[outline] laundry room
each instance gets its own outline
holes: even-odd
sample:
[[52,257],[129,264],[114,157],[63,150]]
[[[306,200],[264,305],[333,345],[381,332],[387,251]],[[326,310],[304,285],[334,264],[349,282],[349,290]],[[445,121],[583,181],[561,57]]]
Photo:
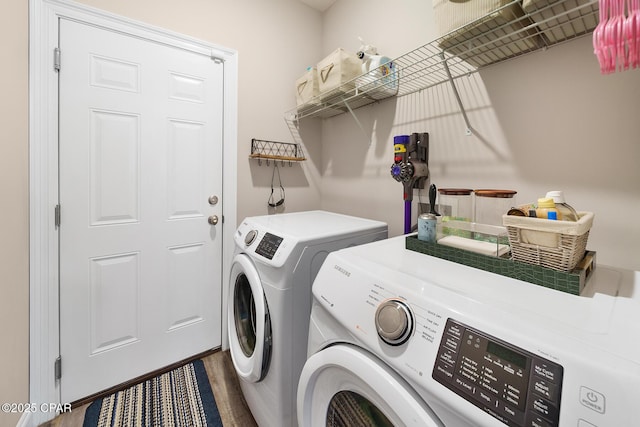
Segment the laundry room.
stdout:
[[[437,333],[422,336],[435,361],[445,329],[453,337],[458,330],[479,336],[498,353],[533,370],[542,361],[563,368],[565,390],[578,387],[574,401],[594,403],[586,412],[562,407],[559,420],[581,419],[585,425],[614,425],[605,415],[626,419],[607,405],[619,398],[622,406],[629,402],[608,389],[604,379],[584,385],[573,378],[590,366],[578,366],[573,372],[574,354],[564,354],[561,333],[575,330],[577,347],[588,352],[589,327],[615,342],[613,352],[637,378],[639,358],[624,358],[639,351],[619,339],[605,323],[622,328],[636,316],[638,273],[621,273],[619,286],[600,291],[594,283],[614,279],[618,271],[640,272],[640,225],[630,214],[640,211],[640,140],[636,124],[640,112],[640,43],[632,30],[618,61],[605,66],[594,37],[595,24],[616,15],[638,24],[637,0],[524,0],[524,1],[485,1],[524,10],[527,3],[560,3],[564,9],[548,8],[542,24],[526,11],[518,15],[516,28],[490,37],[509,40],[509,32],[534,40],[533,45],[515,43],[523,54],[508,59],[505,47],[483,52],[491,23],[483,22],[472,35],[480,46],[478,56],[464,57],[472,42],[460,43],[452,52],[442,36],[458,28],[443,25],[441,3],[469,4],[460,1],[383,0],[8,0],[1,29],[10,61],[3,68],[5,142],[0,147],[2,193],[4,196],[0,338],[3,343],[0,425],[39,425],[64,410],[66,391],[59,389],[73,374],[69,358],[58,359],[71,337],[83,335],[88,341],[76,343],[78,348],[94,346],[88,362],[116,348],[133,349],[147,326],[137,321],[153,310],[147,308],[175,302],[167,328],[173,336],[201,326],[200,317],[215,317],[214,335],[207,328],[165,344],[194,355],[213,347],[225,353],[234,344],[229,339],[234,257],[249,249],[276,257],[268,262],[250,257],[244,267],[258,266],[260,278],[306,257],[298,251],[305,243],[323,255],[309,262],[313,278],[323,278],[322,297],[357,301],[358,293],[340,295],[328,283],[369,282],[359,264],[389,266],[379,274],[388,296],[400,294],[412,304],[393,305],[395,311],[416,315],[417,301],[424,296],[395,289],[393,267],[406,282],[421,286],[421,275],[429,265],[444,288],[453,282],[476,279],[466,265],[442,269],[420,239],[404,240],[407,233],[417,234],[420,214],[439,209],[438,232],[443,232],[443,216],[454,216],[445,196],[467,203],[470,218],[478,217],[481,204],[501,205],[493,219],[502,225],[502,215],[512,208],[528,217],[540,199],[559,193],[582,216],[590,213],[579,262],[590,259],[579,279],[579,296],[556,292],[541,294],[528,288],[502,295],[509,282],[502,277],[494,283],[483,275],[478,280],[487,296],[477,295],[468,282],[449,303],[469,312],[490,307],[513,316],[507,304],[527,313],[526,299],[547,306],[541,311],[548,318],[557,321],[559,332],[545,342],[558,346],[557,354],[544,347],[545,339],[530,329],[527,315],[516,322],[530,338],[514,338],[515,333],[490,326],[500,320],[488,311],[485,317],[436,318],[431,312],[417,313],[418,322],[435,321]],[[81,46],[84,39],[65,28],[58,34],[60,12],[65,23],[92,22],[92,29],[103,28],[101,22],[112,23],[117,36],[133,33],[137,40],[153,40],[165,50],[141,49],[146,56],[122,61],[128,70],[163,57],[176,82],[194,84],[177,96],[183,101],[193,95],[200,71],[190,69],[193,57],[173,57],[174,47],[210,53],[204,71],[219,78],[207,98],[221,101],[211,107],[217,116],[214,132],[219,154],[211,154],[211,166],[184,178],[184,188],[165,186],[188,201],[191,179],[220,182],[202,198],[204,231],[216,245],[206,248],[220,264],[201,263],[207,274],[223,278],[209,291],[221,296],[212,309],[182,295],[207,295],[194,285],[171,289],[165,299],[153,296],[151,285],[134,290],[122,285],[107,298],[95,298],[95,293],[72,294],[65,275],[85,270],[66,267],[87,259],[81,238],[64,240],[72,222],[80,233],[85,226],[70,215],[65,196],[76,183],[92,183],[95,177],[81,167],[95,158],[63,143],[69,129],[89,135],[89,130],[74,127],[84,122],[57,105],[65,86],[78,80],[65,72],[65,47],[58,48],[58,36]],[[371,58],[391,66],[391,90],[330,102],[317,93],[315,100],[300,100],[297,81],[322,70],[322,61],[341,53],[360,60]],[[462,399],[448,382],[449,371],[423,367],[451,396],[426,403],[434,392],[434,384],[421,397],[417,417],[433,417],[433,425],[454,425],[450,412],[468,413]],[[303,346],[318,352],[332,335],[338,342],[354,331],[342,331],[341,322],[361,322],[314,300],[316,329],[290,330],[316,340]],[[89,257],[97,269],[127,261],[117,274],[146,274],[135,249],[109,249],[111,254]],[[102,317],[116,310],[127,313],[101,330],[107,337],[97,343],[88,338],[102,316],[84,322],[65,315],[69,311],[89,319],[92,304],[103,302]],[[352,245],[353,233],[383,225],[387,247],[378,233],[367,240],[364,252],[345,252],[344,259],[326,254]],[[190,139],[191,131],[206,120],[197,115],[176,119],[189,109],[168,112],[179,138]],[[103,157],[117,165],[145,165],[123,144]],[[109,105],[92,105],[93,121],[111,118],[114,111],[136,123],[138,114]],[[122,355],[110,362],[125,369],[134,368],[122,360],[146,360],[153,371],[172,363],[155,356]],[[106,175],[115,183],[103,197],[135,201],[137,192],[122,194],[126,173]],[[388,381],[414,385],[421,381],[393,365],[371,368],[389,373]],[[264,218],[322,211],[305,219],[314,225],[262,222]],[[199,248],[196,238],[162,244],[187,257]],[[140,174],[140,194],[163,193],[152,175]],[[137,222],[126,217],[96,218],[96,231],[108,223],[125,227]],[[115,44],[127,41],[106,38],[95,58],[115,57]],[[562,38],[557,43],[540,28],[557,18]],[[261,156],[264,146],[294,148],[295,155]],[[200,217],[177,205],[171,225]],[[358,352],[325,355],[368,366]],[[133,216],[157,205],[122,202]],[[411,340],[393,343],[388,357],[398,357]],[[572,316],[586,316],[584,324],[551,312],[567,307]],[[193,264],[178,262],[177,272],[193,275]],[[364,340],[364,348],[387,345],[385,339]],[[161,159],[183,159],[167,149],[157,151]],[[310,369],[293,375],[307,375],[308,389],[317,380]],[[273,364],[291,363],[281,359],[274,337]],[[258,280],[247,274],[241,296]],[[455,238],[481,232],[464,228],[456,231]],[[481,188],[509,196],[484,198]],[[343,216],[363,219],[340,228]],[[155,83],[145,80],[131,80],[145,90]],[[531,420],[525,409],[512,425]],[[617,4],[621,9],[602,14],[602,7]],[[157,234],[188,234],[170,227]],[[68,251],[76,250],[78,256],[65,264]],[[330,272],[322,262],[329,259],[337,266]],[[76,310],[77,301],[86,301],[86,312]],[[484,426],[505,414],[490,414]],[[443,298],[450,298],[438,286],[433,292]],[[89,198],[76,203],[94,209]],[[255,241],[246,240],[252,230],[258,230]],[[82,48],[94,55],[92,41]],[[258,370],[257,383],[269,377]],[[534,404],[523,398],[516,406]],[[79,334],[74,325],[88,325]],[[246,387],[236,393],[246,399]],[[432,312],[445,313],[445,308],[433,308]]]

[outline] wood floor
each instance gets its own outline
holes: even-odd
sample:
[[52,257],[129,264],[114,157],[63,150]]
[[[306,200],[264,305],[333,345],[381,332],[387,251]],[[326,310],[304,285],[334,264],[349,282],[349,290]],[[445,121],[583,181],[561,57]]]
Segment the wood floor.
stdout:
[[[221,418],[224,427],[258,427],[250,412],[243,397],[233,365],[229,351],[217,351],[203,359]],[[75,408],[70,412],[62,414],[50,421],[39,427],[82,427],[85,412],[90,403]]]

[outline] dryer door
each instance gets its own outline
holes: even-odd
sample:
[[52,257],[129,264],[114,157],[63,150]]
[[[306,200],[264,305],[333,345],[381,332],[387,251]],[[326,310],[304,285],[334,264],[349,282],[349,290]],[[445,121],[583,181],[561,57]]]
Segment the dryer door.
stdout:
[[352,345],[342,344],[329,347],[311,356],[306,362],[298,385],[297,406],[298,423],[302,426],[339,426],[356,425],[394,426],[401,425],[427,427],[444,425],[427,405],[407,383],[394,371],[373,356]]
[[268,308],[259,274],[250,258],[244,254],[238,254],[234,259],[231,270],[229,294],[228,321],[229,344],[233,363],[238,375],[245,380],[251,382],[258,382],[262,380],[268,371],[272,349],[271,322]]

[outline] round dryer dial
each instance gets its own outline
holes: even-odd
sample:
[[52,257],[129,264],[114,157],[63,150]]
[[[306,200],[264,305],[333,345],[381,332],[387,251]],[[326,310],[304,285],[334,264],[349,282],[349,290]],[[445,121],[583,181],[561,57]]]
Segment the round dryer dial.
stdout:
[[388,344],[396,346],[402,344],[408,340],[413,330],[414,326],[413,316],[410,309],[404,301],[397,299],[390,299],[381,303],[378,307],[375,314],[375,322],[378,334],[382,340]]
[[249,246],[254,241],[258,234],[257,230],[250,230],[245,237],[244,241],[246,246]]

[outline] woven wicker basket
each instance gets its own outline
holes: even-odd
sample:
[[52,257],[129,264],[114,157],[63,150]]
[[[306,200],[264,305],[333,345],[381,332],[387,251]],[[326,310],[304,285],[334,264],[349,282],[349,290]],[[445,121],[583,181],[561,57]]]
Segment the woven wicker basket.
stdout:
[[553,221],[542,219],[507,215],[503,215],[503,224],[507,229],[513,259],[519,261],[560,271],[570,271],[581,261],[585,254],[588,237],[594,218],[594,214],[590,212],[579,212],[579,221]]

